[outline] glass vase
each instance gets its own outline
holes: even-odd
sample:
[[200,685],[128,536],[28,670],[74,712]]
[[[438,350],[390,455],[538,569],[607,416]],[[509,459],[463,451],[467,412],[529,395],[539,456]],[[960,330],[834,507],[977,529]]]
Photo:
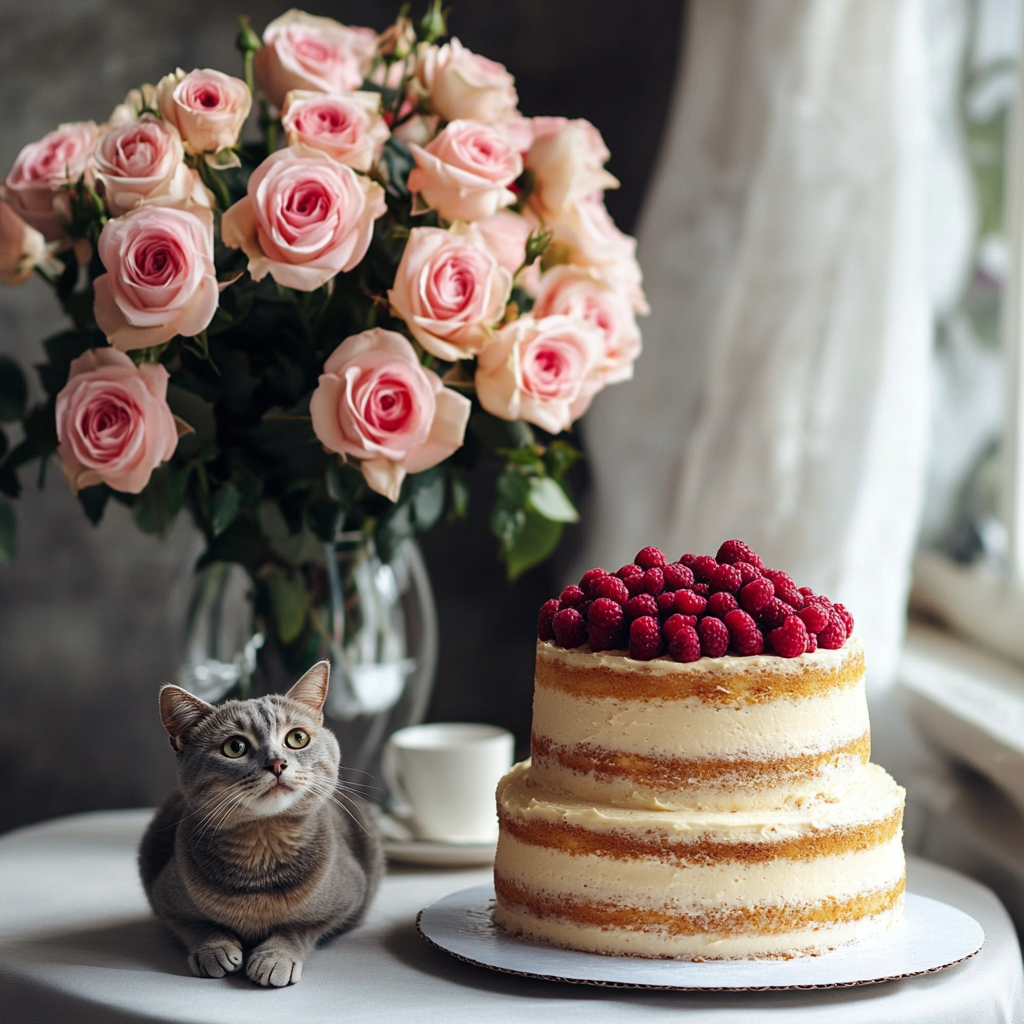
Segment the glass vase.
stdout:
[[[392,732],[423,720],[432,693],[438,654],[437,615],[427,571],[419,546],[412,540],[404,540],[386,562],[362,533],[341,534],[333,545],[325,545],[323,558],[302,566],[312,605],[309,613],[316,639],[307,656],[310,665],[320,657],[331,661],[331,683],[324,710],[326,721],[338,737],[342,752],[342,781],[367,798],[382,804],[386,795],[379,775],[383,745]],[[178,675],[179,684],[208,702],[248,697],[254,692],[285,692],[298,677],[273,641],[264,642],[263,632],[254,625],[254,587],[241,566],[216,563],[194,576],[185,614],[184,653]]]

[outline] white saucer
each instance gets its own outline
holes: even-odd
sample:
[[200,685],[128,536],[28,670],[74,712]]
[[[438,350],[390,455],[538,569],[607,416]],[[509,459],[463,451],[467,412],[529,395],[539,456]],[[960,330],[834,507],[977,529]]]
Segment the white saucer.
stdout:
[[385,839],[383,844],[386,857],[390,861],[427,866],[463,867],[488,865],[493,863],[496,850],[496,840],[482,843],[456,843],[422,840],[401,840]]
[[517,939],[502,932],[492,921],[493,885],[481,885],[448,895],[419,912],[417,929],[428,942],[464,961],[498,971],[547,980],[622,987],[683,990],[750,990],[843,987],[881,982],[937,971],[974,956],[981,948],[985,938],[981,925],[966,913],[944,903],[908,892],[904,921],[881,939],[848,946],[820,956],[778,960],[717,961],[700,962],[614,957],[560,949]]

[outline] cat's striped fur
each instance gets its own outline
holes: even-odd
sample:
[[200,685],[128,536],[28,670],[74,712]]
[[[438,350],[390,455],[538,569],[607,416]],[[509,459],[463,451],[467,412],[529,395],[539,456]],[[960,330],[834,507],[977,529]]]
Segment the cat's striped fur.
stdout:
[[[143,885],[155,913],[186,946],[190,968],[199,976],[218,977],[243,969],[258,984],[278,986],[298,982],[306,956],[315,944],[359,923],[375,891],[383,865],[378,832],[364,804],[348,795],[336,801],[340,752],[334,735],[323,725],[322,708],[327,692],[329,665],[321,661],[287,693],[212,707],[178,687],[166,686],[160,691],[160,714],[175,750],[178,788],[159,809],[142,840],[139,859]],[[310,737],[304,748],[292,749],[287,739],[295,729]],[[237,750],[240,739],[246,752],[229,757],[225,749]]]

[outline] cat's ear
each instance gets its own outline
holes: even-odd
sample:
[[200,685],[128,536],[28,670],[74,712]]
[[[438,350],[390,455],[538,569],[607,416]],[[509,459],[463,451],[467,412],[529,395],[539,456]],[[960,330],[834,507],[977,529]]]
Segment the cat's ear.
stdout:
[[314,709],[318,715],[322,717],[322,709],[328,692],[330,663],[325,660],[313,665],[286,694],[288,698],[298,701]]
[[159,696],[159,707],[162,722],[170,738],[171,745],[176,751],[181,750],[187,733],[203,718],[214,710],[213,706],[192,695],[180,687],[168,684],[161,688]]

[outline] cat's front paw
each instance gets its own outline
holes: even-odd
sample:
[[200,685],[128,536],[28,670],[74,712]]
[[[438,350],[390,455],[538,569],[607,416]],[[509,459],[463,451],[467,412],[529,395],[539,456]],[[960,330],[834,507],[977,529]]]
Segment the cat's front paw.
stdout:
[[239,970],[243,961],[243,951],[237,940],[228,935],[218,935],[207,940],[190,954],[188,960],[189,965],[194,974],[200,977],[219,978]]
[[246,967],[246,975],[254,982],[263,986],[282,987],[299,982],[302,972],[303,960],[295,951],[282,944],[270,940],[251,952]]

